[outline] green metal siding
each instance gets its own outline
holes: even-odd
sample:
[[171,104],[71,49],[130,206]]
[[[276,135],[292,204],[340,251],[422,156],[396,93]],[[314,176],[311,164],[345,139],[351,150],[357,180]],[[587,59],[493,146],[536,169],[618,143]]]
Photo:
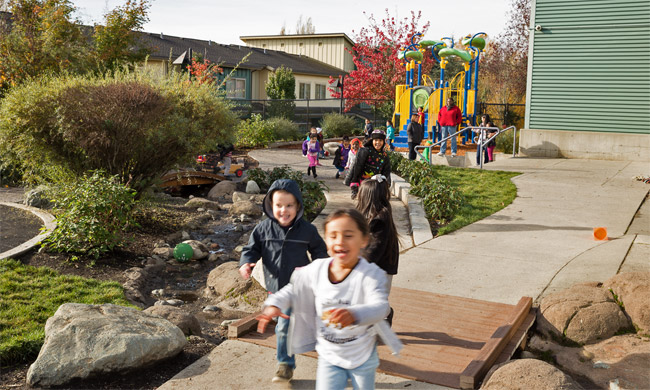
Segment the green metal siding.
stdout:
[[252,99],[251,71],[248,69],[238,69],[234,71],[231,76],[232,69],[223,67],[223,74],[218,78],[220,83],[225,77],[229,76],[232,78],[246,79],[245,99]]
[[532,70],[529,89],[528,128],[535,129],[639,133],[650,133],[650,1],[594,0],[536,0],[532,24],[542,26],[542,31],[532,30]]

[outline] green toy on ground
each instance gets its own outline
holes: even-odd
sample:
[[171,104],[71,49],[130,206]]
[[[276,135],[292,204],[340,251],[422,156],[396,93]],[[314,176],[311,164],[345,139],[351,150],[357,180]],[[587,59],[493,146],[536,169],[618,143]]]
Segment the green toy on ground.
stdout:
[[173,255],[178,262],[183,263],[187,262],[192,259],[194,253],[193,249],[189,244],[185,243],[180,243],[174,248]]

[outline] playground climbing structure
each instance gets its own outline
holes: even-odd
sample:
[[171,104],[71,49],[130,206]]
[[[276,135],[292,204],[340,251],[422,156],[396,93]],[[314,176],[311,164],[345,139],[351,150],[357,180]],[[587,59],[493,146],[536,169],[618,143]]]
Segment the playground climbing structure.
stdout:
[[[396,86],[395,103],[395,111],[393,117],[394,126],[400,133],[396,139],[396,146],[407,147],[405,130],[410,122],[411,116],[421,108],[425,113],[425,137],[435,128],[438,112],[446,103],[448,97],[454,98],[463,115],[463,125],[472,126],[477,123],[477,100],[479,65],[480,57],[485,47],[487,35],[481,32],[476,34],[467,36],[461,40],[462,48],[457,48],[453,38],[444,37],[439,40],[418,40],[421,36],[421,32],[411,36],[411,44],[398,53],[398,58],[403,61],[406,71],[405,83]],[[439,80],[433,80],[427,75],[422,75],[422,62],[427,54],[440,64],[440,76]],[[451,57],[457,57],[462,61],[464,70],[445,81],[445,69]]]

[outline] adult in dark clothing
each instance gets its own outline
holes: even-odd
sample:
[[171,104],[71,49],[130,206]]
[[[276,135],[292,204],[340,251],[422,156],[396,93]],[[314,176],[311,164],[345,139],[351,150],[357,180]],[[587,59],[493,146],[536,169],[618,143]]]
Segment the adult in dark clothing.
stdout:
[[411,121],[407,127],[407,133],[408,139],[407,139],[409,151],[409,160],[416,160],[416,154],[415,147],[420,144],[424,136],[424,131],[422,125],[418,121],[418,116],[419,115],[415,114],[411,116]]
[[387,152],[385,149],[385,142],[386,136],[384,132],[380,130],[374,130],[370,138],[359,151],[356,156],[355,163],[348,175],[349,181],[346,177],[346,184],[350,185],[352,193],[351,197],[355,200],[358,188],[362,181],[370,178],[375,175],[380,174],[386,177],[390,185],[391,163]]
[[370,138],[372,133],[374,130],[374,128],[370,120],[366,118],[365,123],[364,132],[366,140]]

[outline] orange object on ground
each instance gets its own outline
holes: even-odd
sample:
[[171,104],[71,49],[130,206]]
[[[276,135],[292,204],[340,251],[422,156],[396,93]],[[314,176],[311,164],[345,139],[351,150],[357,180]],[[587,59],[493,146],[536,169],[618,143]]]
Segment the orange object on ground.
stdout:
[[593,230],[593,235],[595,240],[606,240],[607,238],[607,229],[604,227],[595,227]]

